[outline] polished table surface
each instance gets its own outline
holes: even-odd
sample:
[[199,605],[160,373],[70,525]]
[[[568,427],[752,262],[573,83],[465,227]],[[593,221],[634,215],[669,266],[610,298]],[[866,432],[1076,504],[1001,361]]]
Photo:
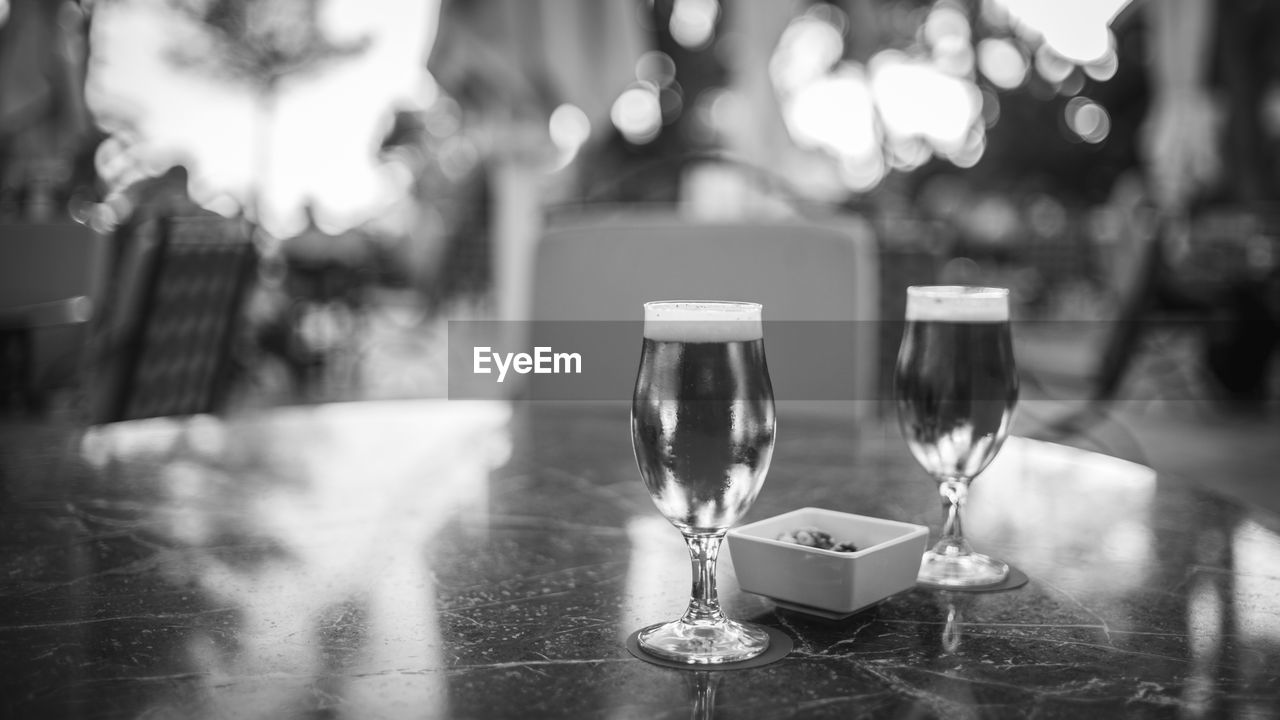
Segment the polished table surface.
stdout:
[[[775,664],[751,670],[691,672],[662,668],[634,659],[623,646],[631,630],[679,615],[687,598],[690,571],[680,535],[657,513],[636,473],[625,407],[409,401],[285,408],[230,418],[159,419],[104,426],[78,434],[10,428],[0,449],[0,717],[136,718],[843,717],[1280,717],[1280,521],[1140,466],[1080,450],[1015,438],[974,486],[967,526],[976,546],[1013,562],[1031,578],[1023,588],[1001,593],[942,593],[915,588],[841,622],[795,614],[738,588],[730,557],[720,563],[721,596],[730,615],[777,627],[795,639],[795,652]],[[782,413],[772,471],[748,521],[810,504],[926,524],[937,534],[940,507],[930,480],[914,465],[890,421],[845,422]]]

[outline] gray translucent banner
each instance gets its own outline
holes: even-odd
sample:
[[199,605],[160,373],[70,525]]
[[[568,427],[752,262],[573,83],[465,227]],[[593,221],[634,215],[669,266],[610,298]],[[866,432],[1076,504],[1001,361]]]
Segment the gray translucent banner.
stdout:
[[[643,344],[642,321],[550,321],[542,322],[452,321],[448,323],[448,398],[453,399],[514,399],[556,401],[631,401]],[[1087,400],[1105,393],[1115,400],[1150,395],[1153,384],[1165,384],[1176,400],[1178,386],[1189,377],[1206,377],[1192,365],[1203,362],[1205,340],[1228,329],[1218,323],[1126,324],[1111,322],[1016,322],[1011,324],[1015,356],[1025,395],[1040,399]],[[779,401],[881,401],[893,398],[893,369],[905,322],[795,321],[764,321],[764,344],[775,397]]]

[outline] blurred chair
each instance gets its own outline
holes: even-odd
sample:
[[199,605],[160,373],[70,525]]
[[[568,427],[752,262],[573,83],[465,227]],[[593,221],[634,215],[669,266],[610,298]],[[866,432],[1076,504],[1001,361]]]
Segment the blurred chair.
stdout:
[[142,237],[136,238],[122,264],[115,301],[104,326],[101,353],[87,372],[91,376],[89,420],[96,423],[166,415],[218,412],[224,403],[232,368],[232,352],[243,304],[255,272],[257,258],[248,227],[242,220],[200,216],[166,218],[138,227]]
[[[670,210],[626,210],[611,212],[588,211],[554,223],[536,249],[532,318],[536,321],[631,321],[614,362],[619,365],[619,397],[629,397],[640,349],[644,302],[652,300],[745,300],[763,303],[766,344],[771,377],[780,406],[805,406],[863,417],[878,397],[877,355],[879,307],[877,250],[869,224],[853,216],[748,220],[701,220],[685,218]],[[607,326],[616,333],[617,322]]]
[[68,222],[0,224],[0,408],[27,413],[41,411],[51,390],[73,386],[86,340],[86,326],[98,303],[108,255],[108,240],[82,224]]

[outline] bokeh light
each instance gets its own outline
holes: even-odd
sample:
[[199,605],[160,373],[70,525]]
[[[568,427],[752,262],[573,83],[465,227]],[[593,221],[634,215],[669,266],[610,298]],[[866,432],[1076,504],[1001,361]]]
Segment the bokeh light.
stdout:
[[[795,19],[787,27],[770,62],[770,72],[782,105],[784,122],[793,140],[802,147],[821,149],[831,157],[838,180],[853,192],[873,189],[893,169],[908,171],[919,167],[936,155],[965,168],[977,163],[985,149],[984,100],[972,77],[976,59],[972,48],[970,20],[960,5],[942,0],[931,9],[918,33],[923,45],[908,51],[893,49],[880,51],[866,65],[840,60],[845,50],[842,34],[845,18],[822,4]],[[1005,83],[1015,84],[1016,66],[1003,68]],[[1012,44],[1007,45],[1021,65],[1020,75],[1025,76],[1026,61]]]
[[980,114],[981,97],[977,89],[971,82],[945,74],[927,63],[913,59],[896,50],[885,50],[873,57],[870,64],[871,88],[886,130],[891,136],[924,138],[940,151],[947,153],[959,151]]
[[700,49],[706,47],[714,36],[715,27],[720,11],[718,0],[675,0],[672,9],[669,26],[671,36],[681,45],[690,49]]
[[1095,61],[1085,64],[1083,67],[1085,74],[1095,81],[1103,82],[1112,78],[1118,70],[1119,63],[1117,54],[1114,48],[1109,48],[1107,53],[1101,58]]
[[670,56],[663,52],[655,50],[646,52],[636,62],[636,79],[642,82],[647,82],[661,87],[674,81],[676,74],[676,64]]
[[1035,67],[1040,76],[1049,83],[1057,85],[1067,80],[1073,72],[1075,67],[1071,61],[1061,55],[1051,46],[1045,44],[1037,48],[1035,56]]
[[770,61],[770,72],[774,85],[783,93],[792,92],[821,77],[831,70],[843,53],[843,42],[840,30],[834,25],[817,14],[807,13],[788,24]]
[[1014,43],[1005,38],[987,38],[978,43],[977,62],[980,73],[998,87],[1007,90],[1020,86],[1025,79],[1029,68],[1028,60]]
[[930,46],[935,47],[946,45],[955,41],[966,42],[970,39],[971,33],[969,21],[965,13],[956,5],[950,2],[939,2],[929,11],[922,29],[926,41]]
[[932,156],[932,150],[927,143],[919,139],[910,138],[895,141],[889,146],[890,154],[889,159],[893,168],[906,171],[915,169],[925,164]]
[[589,138],[591,131],[591,123],[585,112],[576,106],[566,103],[559,106],[551,113],[549,120],[549,134],[553,142],[561,152],[571,155],[575,154],[583,143]]
[[627,141],[636,144],[645,144],[655,139],[660,132],[662,124],[662,113],[658,90],[649,83],[637,83],[625,90],[616,100],[611,109],[611,120]]
[[880,137],[876,126],[874,101],[865,74],[858,68],[848,65],[803,87],[786,106],[784,116],[794,141],[803,146],[821,148],[843,158],[863,159],[880,153]]
[[1101,105],[1086,97],[1073,97],[1067,103],[1065,109],[1065,120],[1068,128],[1084,141],[1093,144],[1101,143],[1108,137],[1111,127],[1111,122],[1109,114]]
[[972,73],[974,65],[974,55],[971,40],[971,31],[968,18],[964,11],[948,0],[942,0],[935,5],[929,13],[921,31],[927,44],[932,50],[933,62],[940,70],[959,77],[967,77]]
[[862,159],[846,158],[838,166],[840,179],[850,190],[862,192],[872,189],[881,181],[886,173],[884,158],[880,153]]
[[986,138],[979,128],[974,128],[956,148],[945,153],[944,156],[957,167],[968,168],[975,166],[981,160],[986,148]]

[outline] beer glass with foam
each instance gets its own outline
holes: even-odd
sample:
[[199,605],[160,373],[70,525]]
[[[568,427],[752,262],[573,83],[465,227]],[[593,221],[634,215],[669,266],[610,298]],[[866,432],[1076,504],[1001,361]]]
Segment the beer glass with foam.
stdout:
[[952,587],[976,587],[1000,583],[1008,576],[1007,564],[973,551],[963,534],[962,512],[971,481],[992,461],[1007,436],[1018,395],[1018,378],[1012,350],[1007,289],[1001,288],[926,286],[908,288],[905,327],[894,374],[895,395],[900,426],[913,455],[936,482],[943,502],[944,520],[941,539],[923,556],[919,579],[930,584]]
[[760,304],[738,302],[646,302],[643,349],[632,404],[632,441],[640,473],[659,511],[682,532],[689,548],[693,569],[692,593],[687,609],[680,619],[644,628],[637,638],[642,649],[656,656],[690,664],[712,664],[739,661],[761,654],[768,646],[768,635],[762,628],[728,619],[719,606],[715,577],[716,559],[726,531],[750,508],[760,490],[771,461],[775,434],[774,400],[764,352]]

